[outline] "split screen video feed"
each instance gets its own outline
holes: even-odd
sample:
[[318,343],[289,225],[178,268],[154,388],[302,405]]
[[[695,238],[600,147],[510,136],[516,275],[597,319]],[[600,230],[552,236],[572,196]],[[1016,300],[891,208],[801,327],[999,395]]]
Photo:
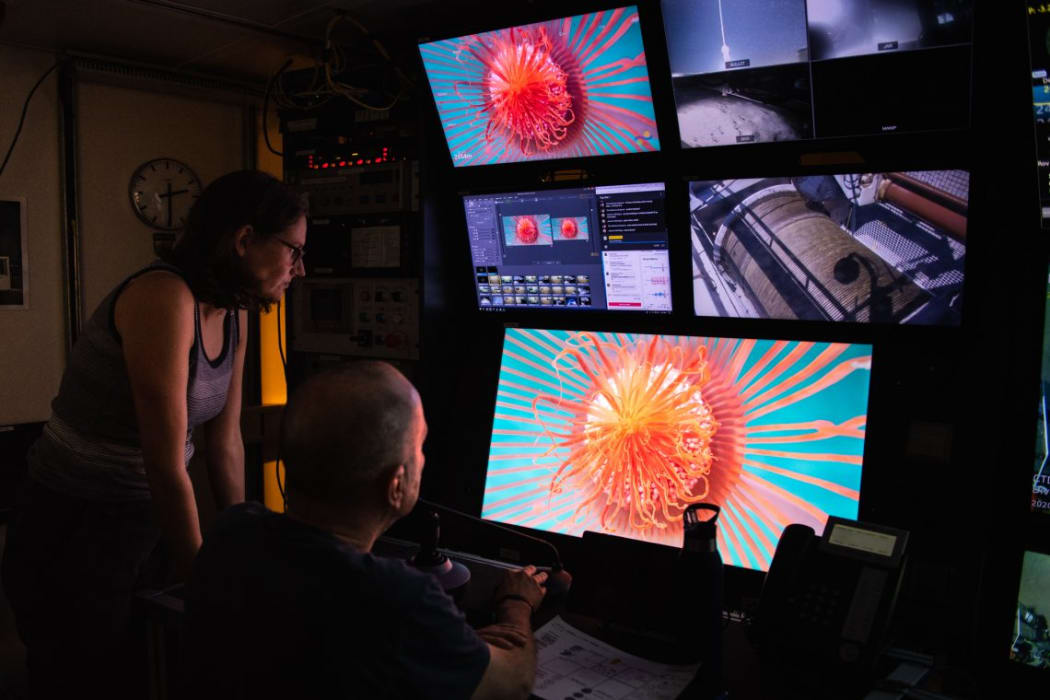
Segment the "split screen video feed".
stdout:
[[953,170],[879,173],[852,173],[776,178],[744,178],[689,183],[695,312],[697,316],[957,326],[962,316],[969,182],[969,172]]
[[888,132],[964,128],[969,125],[972,0],[744,0],[732,3],[721,0],[663,0],[662,5],[672,78],[683,148],[863,135]]
[[790,523],[804,523],[820,534],[829,515],[855,519],[858,513],[872,354],[871,345],[834,343],[508,328],[505,332],[481,517],[500,522],[581,537],[586,530],[681,547],[682,514],[691,502],[707,502],[721,506],[717,546],[727,564],[767,571],[782,531]]

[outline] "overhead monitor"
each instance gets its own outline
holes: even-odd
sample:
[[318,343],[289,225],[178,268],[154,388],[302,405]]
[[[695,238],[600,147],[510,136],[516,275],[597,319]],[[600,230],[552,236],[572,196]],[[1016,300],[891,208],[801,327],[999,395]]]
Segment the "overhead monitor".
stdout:
[[821,534],[829,514],[855,520],[858,514],[872,351],[871,345],[834,343],[508,328],[505,332],[481,516],[497,522],[577,536],[588,530],[655,543],[682,546],[682,513],[693,501],[720,505],[717,545],[726,564],[766,571],[784,527],[802,522]]
[[648,183],[624,185],[473,195],[463,197],[473,267],[472,280],[481,310],[547,309],[574,312],[594,310],[670,313],[672,309],[664,183]]
[[969,172],[959,170],[874,173],[847,173],[793,177],[742,178],[690,182],[689,190],[695,311],[698,316],[954,326],[961,322],[968,213]]
[[1050,670],[1050,580],[1050,554],[1028,550],[1024,554],[1017,606],[1014,621],[1014,631],[1009,658],[1018,663],[1045,671]]
[[957,129],[969,127],[973,0],[661,0],[682,146],[696,147],[853,136],[891,132]]
[[637,7],[630,6],[422,44],[420,51],[455,167],[659,151],[659,140]]

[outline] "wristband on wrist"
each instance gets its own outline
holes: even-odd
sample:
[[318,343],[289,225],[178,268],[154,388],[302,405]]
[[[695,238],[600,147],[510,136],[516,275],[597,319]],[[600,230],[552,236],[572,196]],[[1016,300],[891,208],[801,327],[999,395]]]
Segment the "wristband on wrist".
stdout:
[[509,600],[515,600],[523,602],[530,607],[530,615],[534,610],[532,603],[527,599],[525,597],[518,594],[505,594],[496,601],[496,607],[499,607],[503,603]]

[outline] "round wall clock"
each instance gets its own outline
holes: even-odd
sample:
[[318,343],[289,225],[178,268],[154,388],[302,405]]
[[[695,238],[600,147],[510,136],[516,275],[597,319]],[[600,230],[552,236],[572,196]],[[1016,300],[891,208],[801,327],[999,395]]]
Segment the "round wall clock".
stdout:
[[185,224],[190,208],[200,195],[202,188],[199,178],[189,166],[170,158],[159,158],[147,162],[136,169],[129,182],[129,195],[133,209],[140,220],[154,229],[174,230],[181,229]]

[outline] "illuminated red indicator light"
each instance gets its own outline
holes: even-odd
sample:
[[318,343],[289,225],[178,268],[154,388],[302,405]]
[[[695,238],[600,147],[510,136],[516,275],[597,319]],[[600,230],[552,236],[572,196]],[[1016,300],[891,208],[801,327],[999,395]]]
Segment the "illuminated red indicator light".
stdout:
[[341,166],[345,166],[347,164],[346,161],[340,161],[339,164]]

